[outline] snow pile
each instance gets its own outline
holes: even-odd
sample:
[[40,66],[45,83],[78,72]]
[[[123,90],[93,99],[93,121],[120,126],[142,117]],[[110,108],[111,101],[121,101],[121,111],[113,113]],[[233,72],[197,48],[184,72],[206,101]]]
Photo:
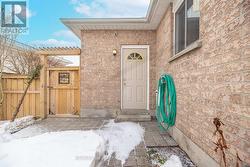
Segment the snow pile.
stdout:
[[28,116],[26,117],[19,118],[14,120],[14,122],[6,121],[4,121],[3,125],[2,123],[0,129],[0,133],[8,132],[9,133],[14,133],[21,130],[22,129],[29,126],[30,125],[34,124],[35,122],[35,120],[33,116]]
[[104,138],[106,145],[106,150],[108,154],[106,155],[105,160],[110,159],[113,153],[115,153],[115,158],[121,161],[123,165],[124,164],[130,153],[133,149],[143,141],[144,135],[144,130],[139,124],[128,122],[116,123],[112,120],[101,129],[101,130],[97,131],[98,134]]
[[5,129],[6,125],[10,122],[8,121],[0,121],[0,134],[1,134],[5,133]]
[[15,120],[14,122],[6,121],[0,121],[0,142],[5,142],[13,139],[14,138],[11,134],[21,130],[22,129],[32,124],[34,124],[35,121],[33,116],[29,116],[25,117],[16,119]]
[[182,164],[178,156],[174,155],[173,155],[164,163],[165,164],[160,167],[182,167]]
[[13,138],[11,134],[7,132],[6,132],[5,128],[9,122],[7,121],[0,121],[0,144],[2,142],[11,140]]
[[166,167],[183,167],[181,166],[190,167],[196,167],[185,152],[179,147],[162,147],[158,148],[148,148],[147,151],[147,155],[151,161],[153,165],[153,166]]
[[97,150],[104,150],[100,148],[104,145],[103,143],[103,139],[92,131],[67,131],[63,132],[57,132],[47,133],[33,137],[27,138],[22,138],[14,140],[7,142],[0,142],[0,166],[5,167],[46,167],[53,167],[57,166],[66,167],[72,166],[77,167],[82,167],[95,166],[93,163]]
[[[11,140],[15,138],[9,133],[5,132],[0,132],[0,145],[2,141],[3,142],[6,142]],[[1,157],[0,159],[1,161]],[[0,131],[1,131],[1,130],[0,129]]]
[[22,129],[22,130],[17,132],[11,135],[14,137],[17,138],[24,138],[31,137],[46,133],[47,132],[49,132],[49,130],[43,126],[39,125],[40,124],[36,124],[33,126],[29,126],[26,128]]

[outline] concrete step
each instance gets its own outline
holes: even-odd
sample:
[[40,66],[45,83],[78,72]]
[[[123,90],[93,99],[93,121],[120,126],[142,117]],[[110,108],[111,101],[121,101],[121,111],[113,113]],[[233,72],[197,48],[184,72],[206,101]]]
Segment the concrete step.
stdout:
[[149,111],[142,109],[123,109],[119,111],[118,114],[119,115],[148,115],[149,113]]
[[134,122],[144,122],[151,121],[151,116],[149,114],[145,114],[137,115],[139,114],[135,115],[127,115],[129,114],[124,115],[120,114],[122,115],[118,115],[115,120],[117,122],[123,122],[127,121]]

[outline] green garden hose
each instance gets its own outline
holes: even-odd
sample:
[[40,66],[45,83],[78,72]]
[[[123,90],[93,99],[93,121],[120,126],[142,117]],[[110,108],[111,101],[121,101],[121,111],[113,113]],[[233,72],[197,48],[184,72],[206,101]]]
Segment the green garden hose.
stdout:
[[174,83],[173,79],[170,75],[166,74],[165,74],[160,77],[158,85],[158,92],[156,104],[156,116],[158,123],[159,126],[161,130],[166,130],[170,127],[174,126],[175,125],[176,113],[176,92]]

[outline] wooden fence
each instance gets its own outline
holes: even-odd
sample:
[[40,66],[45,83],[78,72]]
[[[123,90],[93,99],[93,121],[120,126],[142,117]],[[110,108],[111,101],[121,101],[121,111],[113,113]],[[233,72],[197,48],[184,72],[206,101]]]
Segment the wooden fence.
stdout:
[[[0,119],[3,120],[7,120],[11,119],[13,113],[21,97],[23,92],[26,87],[27,80],[27,76],[13,75],[4,75],[2,81],[3,86],[4,98],[3,104],[0,109]],[[31,115],[40,117],[42,115],[40,111],[40,79],[35,79],[32,83],[26,95],[20,111],[18,115],[18,117],[22,117],[24,116]]]

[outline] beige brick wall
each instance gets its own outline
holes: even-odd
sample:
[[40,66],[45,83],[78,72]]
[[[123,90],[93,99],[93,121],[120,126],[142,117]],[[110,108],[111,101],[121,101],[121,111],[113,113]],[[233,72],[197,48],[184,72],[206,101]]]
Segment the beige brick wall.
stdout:
[[[120,109],[121,99],[121,93],[120,89],[121,85],[120,81],[121,79],[121,72],[120,59],[121,61],[120,49],[122,45],[150,45],[150,108],[153,109],[155,108],[155,92],[156,88],[155,75],[155,61],[156,51],[155,47],[156,41],[156,31],[107,31],[101,30],[99,31],[82,31],[82,42],[81,65],[81,109]],[[115,58],[112,54],[113,49],[115,49],[119,52]]]
[[215,146],[213,143],[214,140],[213,133],[215,129],[212,121],[214,117],[219,117],[225,123],[224,130],[225,136],[230,148],[227,152],[228,162],[230,162],[230,166],[235,166],[235,156],[237,151],[243,160],[250,163],[250,0],[237,0],[217,1],[201,0],[200,38],[202,41],[202,47],[191,52],[169,63],[168,60],[172,55],[173,28],[173,15],[170,7],[157,30],[157,38],[156,75],[156,79],[163,73],[167,72],[173,75],[175,81],[177,92],[177,116],[176,127],[192,140],[215,160],[219,161],[219,156],[214,151]]

